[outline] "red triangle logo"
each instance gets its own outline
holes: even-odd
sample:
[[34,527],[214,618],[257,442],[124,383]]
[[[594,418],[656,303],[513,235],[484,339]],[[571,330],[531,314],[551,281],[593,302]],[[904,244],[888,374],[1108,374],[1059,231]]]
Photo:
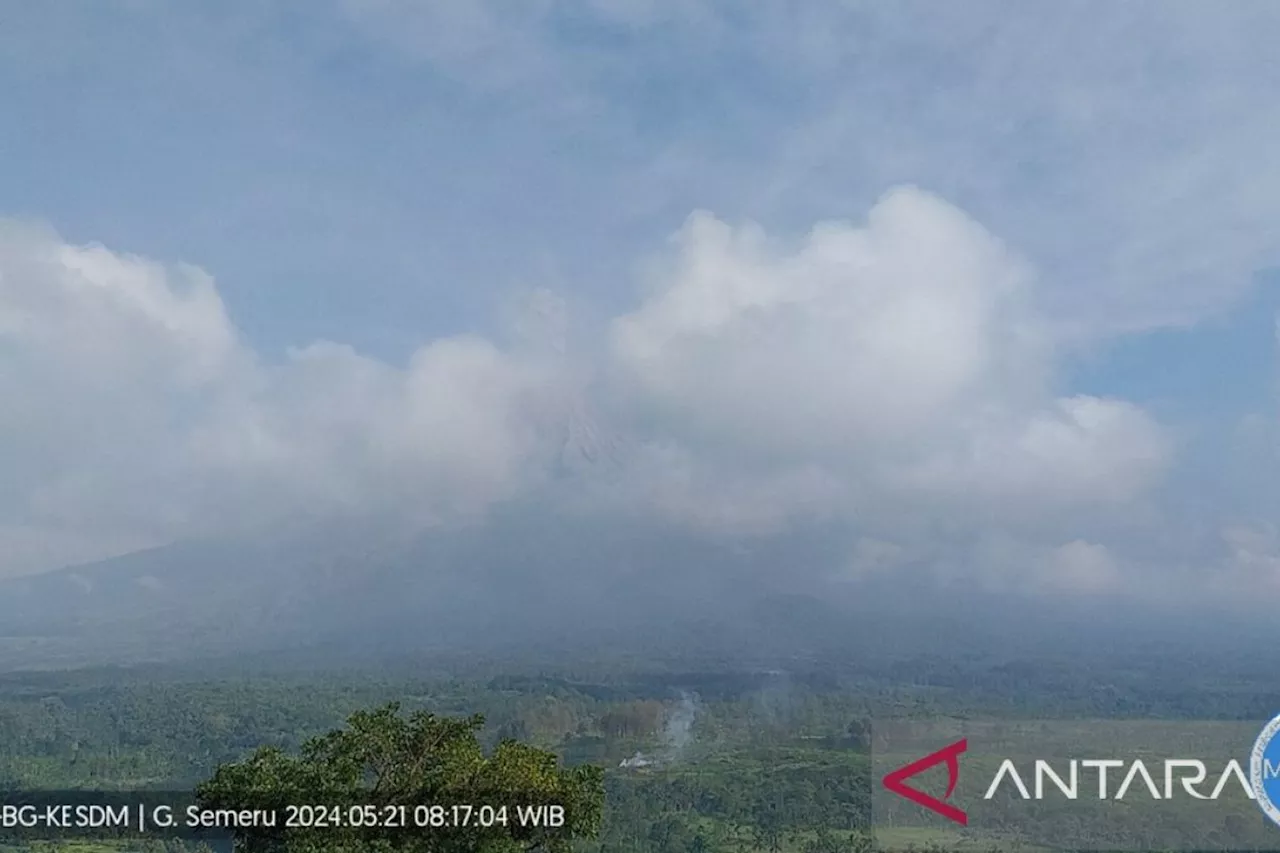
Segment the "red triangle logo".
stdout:
[[[886,789],[963,826],[967,826],[967,813],[957,807],[944,801],[950,798],[956,787],[959,777],[959,755],[967,751],[967,738],[955,742],[894,771],[884,777],[883,784]],[[942,801],[906,784],[908,779],[945,761],[948,770],[949,780],[947,789]]]

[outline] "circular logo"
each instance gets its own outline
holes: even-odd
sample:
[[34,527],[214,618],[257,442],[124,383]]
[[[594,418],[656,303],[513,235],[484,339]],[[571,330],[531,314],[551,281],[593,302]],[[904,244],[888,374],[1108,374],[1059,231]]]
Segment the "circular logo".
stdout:
[[1265,726],[1255,742],[1250,757],[1250,783],[1255,795],[1256,801],[1262,810],[1273,823],[1280,825],[1280,714]]

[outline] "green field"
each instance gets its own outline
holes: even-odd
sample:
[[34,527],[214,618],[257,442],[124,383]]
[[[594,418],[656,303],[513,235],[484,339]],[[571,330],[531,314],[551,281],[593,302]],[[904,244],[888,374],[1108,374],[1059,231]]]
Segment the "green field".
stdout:
[[[293,752],[305,739],[340,726],[350,713],[395,700],[407,711],[423,709],[442,715],[484,714],[482,737],[486,749],[510,737],[553,751],[568,764],[589,763],[605,767],[605,816],[599,837],[577,844],[584,853],[751,851],[774,853],[850,853],[871,848],[870,768],[867,750],[868,724],[877,717],[1002,716],[1013,718],[1255,718],[1267,715],[1277,697],[1264,677],[1238,676],[1228,682],[1217,668],[1179,672],[1180,683],[1152,678],[1151,668],[1088,672],[1061,662],[946,662],[916,660],[871,667],[796,664],[790,671],[592,665],[481,669],[472,675],[411,666],[362,672],[279,672],[233,677],[181,666],[0,675],[0,785],[11,790],[128,790],[143,787],[189,790],[220,767],[266,745]],[[958,850],[1014,849],[1006,838],[975,839],[933,830],[898,828],[877,836],[883,849]],[[55,849],[84,852],[151,848],[67,842]],[[618,767],[638,751],[653,763],[634,769]]]

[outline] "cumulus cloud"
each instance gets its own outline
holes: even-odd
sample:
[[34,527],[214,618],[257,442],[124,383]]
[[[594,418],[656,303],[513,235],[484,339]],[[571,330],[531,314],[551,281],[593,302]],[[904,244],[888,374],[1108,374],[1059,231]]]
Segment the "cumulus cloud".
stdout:
[[1025,500],[1120,501],[1138,493],[1159,473],[1172,447],[1160,428],[1142,409],[1123,401],[1053,394],[1053,342],[1028,299],[1031,276],[1025,265],[965,213],[918,189],[892,191],[872,209],[864,227],[840,222],[819,225],[797,246],[778,245],[753,225],[735,229],[704,213],[693,216],[676,239],[676,261],[655,276],[652,293],[642,306],[613,325],[613,352],[625,380],[664,424],[693,442],[734,448],[785,464],[819,464],[875,488],[918,495]]
[[[301,514],[398,513],[429,522],[465,516],[554,480],[558,496],[599,512],[641,509],[731,536],[769,534],[802,517],[838,518],[850,528],[853,574],[888,574],[922,566],[979,576],[988,562],[1009,567],[1000,584],[1100,564],[1103,547],[1119,574],[1159,577],[1160,546],[1189,578],[1197,572],[1171,541],[1195,540],[1201,567],[1245,588],[1266,575],[1271,545],[1235,548],[1217,534],[1223,516],[1274,516],[1274,429],[1251,430],[1226,461],[1217,455],[1142,506],[1175,452],[1168,430],[1140,406],[1058,381],[1069,352],[1156,328],[1192,325],[1235,304],[1276,255],[1280,120],[1274,44],[1280,39],[1280,5],[1079,1],[1041,9],[1005,1],[792,4],[686,0],[336,0],[295,16],[268,4],[211,12],[151,3],[67,17],[30,3],[0,31],[0,62],[34,87],[14,86],[7,110],[71,148],[18,151],[35,172],[6,202],[112,240],[110,248],[70,245],[50,230],[9,223],[0,232],[0,572],[40,568]],[[507,337],[434,337],[477,321],[491,282],[528,281],[532,257],[557,271],[613,322],[571,328],[564,301],[538,296]],[[700,207],[652,269],[638,305],[625,296],[619,261],[646,254],[688,211]],[[142,246],[155,256],[205,258],[232,309],[254,310],[267,290],[275,313],[238,330],[208,272],[121,253]],[[1007,532],[1018,548],[982,550]]]
[[554,365],[534,354],[503,350],[482,337],[448,337],[423,346],[402,366],[388,365],[339,344],[316,343],[269,362],[240,339],[208,274],[186,266],[168,266],[94,246],[70,246],[48,229],[7,221],[0,226],[0,435],[6,475],[0,503],[6,571],[49,566],[49,560],[84,559],[187,536],[259,525],[301,514],[403,512],[427,520],[478,511],[493,501],[513,495],[540,475],[535,460],[554,447],[555,430],[546,401],[556,397],[560,377]]
[[[528,494],[601,515],[652,512],[675,523],[733,537],[774,535],[798,519],[832,521],[862,531],[852,562],[857,574],[938,558],[918,538],[941,518],[981,527],[977,506],[1025,517],[1053,515],[1066,506],[1121,502],[1141,493],[1161,471],[1171,448],[1160,426],[1132,403],[1053,393],[1056,350],[1028,296],[1036,282],[1032,270],[964,212],[916,188],[887,194],[862,223],[824,222],[796,242],[771,238],[754,226],[735,227],[696,213],[652,265],[639,306],[612,322],[605,353],[574,351],[563,299],[535,290],[514,319],[512,345],[472,335],[437,339],[395,366],[332,341],[309,344],[272,359],[255,350],[235,328],[208,273],[90,246],[71,246],[48,229],[12,222],[0,226],[0,388],[9,402],[0,418],[0,443],[10,475],[0,496],[0,536],[8,544],[3,571],[14,572],[197,535],[216,535],[304,517],[372,516],[430,524],[477,518],[496,503]],[[1055,559],[1063,575],[1096,585],[1103,573],[1097,553],[1072,544]],[[918,526],[908,547],[892,544],[912,522]]]
[[934,490],[964,499],[1001,496],[1073,501],[1122,502],[1142,492],[1161,473],[1172,452],[1172,441],[1144,410],[1124,401],[1075,396],[1055,399],[1044,408],[1025,413],[1022,419],[1005,419],[984,423],[979,421],[954,452],[932,455],[895,473],[895,483]]

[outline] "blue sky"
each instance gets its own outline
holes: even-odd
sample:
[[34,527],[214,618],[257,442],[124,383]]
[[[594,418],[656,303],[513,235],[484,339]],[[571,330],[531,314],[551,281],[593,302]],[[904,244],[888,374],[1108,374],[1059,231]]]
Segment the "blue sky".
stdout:
[[[1280,16],[1271,2],[1194,3],[822,2],[803,4],[657,0],[380,0],[183,4],[125,2],[0,5],[0,217],[8,219],[0,305],[31,320],[8,331],[10,415],[0,434],[22,474],[0,499],[0,524],[15,555],[0,573],[32,570],[234,525],[226,508],[251,492],[282,513],[321,487],[292,473],[318,464],[271,454],[273,429],[294,429],[332,468],[333,507],[363,506],[377,465],[424,464],[400,499],[447,517],[439,484],[477,483],[468,512],[527,488],[541,450],[505,430],[533,396],[543,419],[552,396],[639,448],[633,491],[675,513],[728,500],[717,518],[789,516],[817,505],[859,518],[866,552],[936,554],[942,545],[906,540],[956,518],[979,555],[999,549],[1019,565],[1082,561],[1086,577],[1147,577],[1156,563],[1202,574],[1271,572],[1274,448],[1277,276],[1280,260],[1280,65],[1272,57]],[[84,281],[117,279],[53,255],[97,242],[112,254],[196,266],[211,278],[208,317],[183,304],[178,272],[150,291],[140,266],[117,273],[129,300],[69,308]],[[1020,446],[1040,460],[1053,417],[1088,425],[1078,394],[1101,400],[1100,422],[1050,453],[1075,474],[1030,502],[1022,491],[1056,472],[1004,457]],[[531,293],[551,293],[572,341],[560,362],[511,334],[510,319]],[[477,370],[517,397],[437,405],[475,414],[486,426],[456,423],[412,396],[419,380],[435,394],[473,383]],[[83,362],[33,332],[38,317],[82,344],[77,318],[119,310]],[[1195,552],[1151,557],[1162,526],[1183,530],[1192,511],[1206,530]],[[995,501],[974,520],[947,503],[979,469]],[[138,505],[116,517],[100,503],[121,490],[162,494],[170,513]],[[923,519],[908,532],[849,507],[871,501]],[[97,438],[73,429],[86,389],[102,394]],[[351,424],[328,409],[346,393],[379,415]],[[148,359],[197,364],[217,379],[157,374]],[[131,311],[159,326],[154,351],[112,359],[147,340]],[[386,431],[410,418],[429,451]],[[490,435],[499,450],[449,445],[461,434]],[[432,348],[465,333],[480,336],[479,349]],[[1036,517],[1002,521],[1008,503],[1039,507]],[[436,457],[503,462],[442,468]],[[355,442],[366,456],[335,462]],[[134,447],[112,431],[150,436]],[[1133,523],[1116,528],[1117,500]],[[919,355],[942,339],[957,349]],[[698,210],[738,235],[725,238]]]

